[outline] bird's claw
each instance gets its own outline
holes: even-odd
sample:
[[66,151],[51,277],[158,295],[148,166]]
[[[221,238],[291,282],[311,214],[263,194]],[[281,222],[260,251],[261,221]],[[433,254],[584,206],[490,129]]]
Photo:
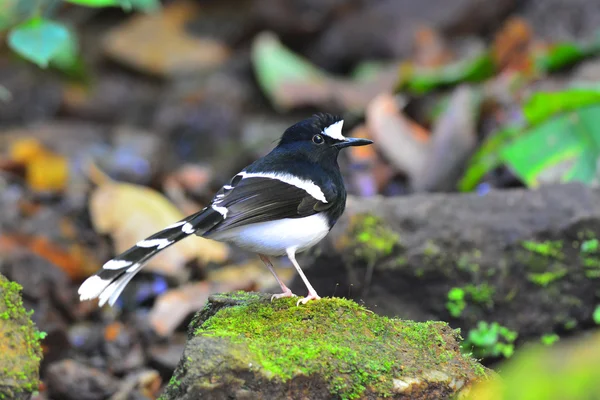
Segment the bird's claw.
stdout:
[[312,300],[317,300],[322,298],[315,292],[315,293],[308,292],[310,293],[305,297],[299,300],[298,299],[297,306],[301,305],[299,304],[301,303],[305,305],[307,303]]
[[288,289],[288,290],[282,293],[278,294],[273,294],[271,297],[271,302],[275,299],[285,298],[288,297],[297,297],[296,295],[292,293],[292,291]]

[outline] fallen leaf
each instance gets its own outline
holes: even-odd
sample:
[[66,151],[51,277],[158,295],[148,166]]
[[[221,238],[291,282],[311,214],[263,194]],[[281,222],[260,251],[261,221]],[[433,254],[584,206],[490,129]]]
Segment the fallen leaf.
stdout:
[[428,160],[429,134],[424,128],[407,118],[402,112],[393,94],[383,93],[373,100],[366,111],[366,123],[376,146],[390,163],[399,171],[405,173],[411,178],[421,173],[424,169]]
[[69,176],[69,162],[65,157],[56,154],[46,153],[30,161],[26,166],[26,180],[30,188],[35,191],[44,192],[56,192],[64,190],[68,184]]
[[535,48],[534,55],[535,63],[536,67],[539,71],[547,73],[557,71],[574,64],[588,57],[600,54],[600,34],[597,34],[589,40],[581,42],[561,42],[546,46],[540,46]]
[[19,138],[14,141],[10,144],[9,151],[9,156],[12,160],[16,162],[25,164],[46,153],[46,150],[42,143],[34,138],[28,137],[26,138]]
[[598,160],[600,156],[599,146],[600,142],[600,105],[579,108],[567,113],[557,115],[523,131],[520,136],[511,142],[505,144],[500,150],[502,161],[529,187],[533,188],[545,184],[573,181],[582,182],[592,186],[598,186]]
[[124,329],[123,323],[117,321],[113,322],[105,327],[104,332],[104,338],[107,342],[111,342],[116,340],[123,331]]
[[530,187],[535,187],[543,183],[568,181],[573,180],[582,181],[591,185],[597,185],[596,161],[598,157],[597,145],[600,141],[600,129],[596,123],[599,114],[600,93],[591,83],[583,86],[577,85],[562,91],[533,93],[524,103],[521,110],[524,118],[517,123],[507,123],[499,130],[487,138],[472,157],[459,185],[461,191],[472,191],[486,174],[505,163]]
[[219,292],[227,292],[240,289],[240,285],[236,283],[224,285],[211,283],[204,281],[198,282],[190,283],[168,291],[162,294],[156,299],[153,307],[149,314],[149,321],[155,332],[162,337],[167,337],[172,334],[175,330],[189,314],[199,310],[205,305],[210,295]]
[[[256,259],[240,265],[229,265],[209,271],[207,275],[207,280],[216,284],[236,286],[236,289],[245,289],[251,287],[255,290],[264,291],[278,286],[276,281],[271,273],[257,256]],[[290,284],[296,274],[293,268],[275,267],[274,268],[279,277],[286,285]]]
[[83,246],[77,243],[70,243],[68,249],[42,236],[30,236],[14,234],[13,235],[5,234],[0,236],[0,251],[4,254],[19,247],[27,248],[28,250],[45,259],[57,266],[67,273],[72,280],[79,280],[88,276],[98,269],[100,263]]
[[414,54],[412,58],[416,65],[427,67],[438,67],[446,64],[452,60],[452,55],[440,33],[431,27],[425,26],[421,26],[415,33]]
[[482,51],[449,64],[437,67],[425,68],[421,68],[411,63],[402,63],[398,70],[398,81],[396,87],[396,91],[406,91],[417,94],[424,94],[441,87],[445,87],[454,85],[464,82],[481,82],[493,76],[496,72],[496,67],[489,51]]
[[339,108],[347,111],[362,112],[367,105],[378,93],[392,89],[395,83],[397,66],[393,64],[379,69],[377,75],[368,79],[358,79],[354,81],[334,76],[318,68],[303,57],[293,52],[282,44],[276,35],[271,32],[261,32],[254,40],[252,46],[252,62],[257,79],[263,91],[276,109],[284,111],[299,107],[312,106],[327,108]]
[[[106,179],[90,194],[89,207],[93,226],[97,232],[111,235],[113,240],[116,253],[120,253],[128,249],[137,242],[186,217],[164,196],[155,190],[139,185],[118,182],[103,178],[94,178],[95,181]],[[186,263],[195,259],[199,260],[204,264],[211,262],[222,263],[228,258],[228,246],[219,242],[192,235],[162,251],[147,262],[146,269],[170,276],[179,277],[183,271]]]
[[479,114],[480,95],[474,89],[464,85],[456,88],[451,95],[448,105],[442,115],[437,120],[432,130],[429,153],[424,169],[419,173],[412,176],[411,186],[416,192],[427,191],[447,191],[454,190],[466,163],[477,145],[477,137],[476,126]]
[[15,162],[24,165],[26,181],[28,185],[32,190],[40,192],[57,192],[65,189],[69,180],[69,162],[67,158],[53,152],[44,146],[41,142],[34,138],[19,138],[10,144],[9,153],[9,157]]
[[[388,184],[394,173],[392,168],[378,156],[375,146],[358,146],[356,147],[351,147],[349,153],[351,162],[355,171],[351,176],[355,188],[361,196],[371,196],[377,194]],[[361,124],[353,129],[348,136],[370,139],[374,139],[365,124]]]
[[193,36],[186,31],[185,23],[202,10],[194,2],[184,1],[168,3],[160,13],[146,14],[137,15],[121,25],[108,32],[103,39],[104,51],[113,59],[143,72],[149,73],[165,77],[170,77],[187,73],[202,72],[216,68],[227,60],[230,55],[230,50],[224,45],[218,41],[207,37],[202,38]]
[[209,190],[209,186],[213,174],[212,169],[204,166],[192,164],[186,164],[167,176],[163,182],[163,189],[170,199],[172,199],[175,205],[186,214],[191,214],[196,212],[201,207],[194,201],[190,200],[186,193],[192,193],[194,198],[208,194]]
[[499,70],[508,71],[519,71],[529,75],[534,72],[534,64],[531,55],[531,48],[533,36],[532,30],[526,20],[521,17],[514,17],[507,20],[496,36],[492,48],[492,53],[495,63]]

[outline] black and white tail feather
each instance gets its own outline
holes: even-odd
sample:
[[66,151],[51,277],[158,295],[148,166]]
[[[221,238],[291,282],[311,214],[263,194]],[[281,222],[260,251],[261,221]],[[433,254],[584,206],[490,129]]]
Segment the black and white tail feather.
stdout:
[[162,250],[191,235],[201,233],[208,230],[223,220],[223,215],[210,208],[205,208],[199,212],[191,215],[139,242],[131,248],[105,263],[99,271],[82,283],[78,291],[81,301],[98,298],[100,307],[108,302],[112,306],[130,281],[143,267],[145,263]]

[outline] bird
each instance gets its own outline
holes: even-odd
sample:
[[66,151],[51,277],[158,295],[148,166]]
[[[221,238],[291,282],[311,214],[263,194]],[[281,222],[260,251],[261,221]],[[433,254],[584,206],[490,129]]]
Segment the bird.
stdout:
[[130,281],[143,267],[148,260],[164,249],[189,236],[194,235],[236,245],[241,248],[257,254],[273,275],[283,292],[272,296],[271,300],[296,296],[278,276],[269,257],[287,256],[308,289],[308,295],[298,301],[297,306],[320,298],[296,260],[296,254],[311,248],[326,236],[343,213],[346,205],[347,193],[337,159],[341,149],[348,147],[368,145],[374,143],[369,139],[346,137],[342,134],[344,120],[339,116],[326,113],[317,113],[287,128],[282,135],[278,143],[269,153],[250,164],[224,184],[205,208],[138,242],[130,248],[107,262],[96,273],[85,280],[78,289],[81,302],[98,298],[100,307],[107,303],[112,307]]

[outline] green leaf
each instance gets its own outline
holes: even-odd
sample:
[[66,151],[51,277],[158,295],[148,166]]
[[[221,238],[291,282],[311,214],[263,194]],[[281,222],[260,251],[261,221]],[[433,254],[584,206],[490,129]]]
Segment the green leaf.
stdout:
[[499,326],[496,322],[489,325],[485,321],[480,321],[478,325],[477,329],[469,331],[468,340],[478,347],[489,347],[497,343],[499,338],[498,335],[498,330]]
[[586,106],[596,104],[600,104],[600,88],[582,89],[584,88],[575,88],[558,92],[537,92],[530,96],[523,106],[523,112],[527,122],[531,125],[535,125],[543,121],[556,114],[574,110]]
[[516,126],[509,126],[493,134],[488,138],[484,142],[470,160],[465,173],[458,184],[458,189],[463,192],[472,191],[483,177],[489,172],[503,163],[500,154],[500,150],[513,140],[520,135],[522,131],[520,127]]
[[64,44],[54,56],[49,65],[59,70],[68,76],[75,79],[83,80],[87,78],[87,71],[83,60],[79,52],[77,36],[71,31],[69,31],[70,35],[70,40]]
[[600,34],[597,34],[591,41],[583,43],[569,42],[560,43],[554,46],[549,50],[540,53],[535,56],[536,69],[546,72],[553,72],[574,64],[590,56],[595,55],[600,53]]
[[558,334],[554,333],[549,333],[551,334],[544,334],[540,339],[541,343],[547,346],[550,346],[560,340],[560,338]]
[[502,161],[509,165],[517,176],[521,178],[529,187],[535,187],[539,185],[541,175],[548,173],[549,168],[558,169],[558,178],[550,180],[569,181],[579,181],[590,184],[596,177],[596,164],[600,151],[600,104],[580,109],[554,118],[540,124],[524,132],[519,138],[508,144],[500,151]]
[[270,99],[274,106],[281,108],[286,107],[280,100],[279,94],[284,84],[289,83],[309,83],[323,81],[327,79],[328,75],[316,67],[307,60],[293,52],[281,44],[280,40],[272,33],[268,32],[264,32],[256,36],[252,46],[251,57],[256,77],[258,82],[266,96]]
[[505,128],[487,139],[469,161],[467,169],[458,186],[460,191],[471,191],[488,172],[504,163],[509,165],[527,185],[538,186],[541,174],[558,174],[559,178],[545,180],[564,181],[574,180],[589,183],[596,179],[596,162],[600,154],[600,138],[598,130],[597,114],[598,110],[595,106],[600,105],[600,87],[591,84],[584,86],[580,85],[564,91],[548,93],[544,92],[534,93],[523,105],[523,124]]
[[594,324],[600,325],[600,305],[597,305],[593,313],[593,321],[596,323]]
[[448,293],[448,299],[451,300],[464,300],[465,294],[464,290],[460,288],[456,287],[453,287]]
[[367,82],[372,80],[378,77],[382,71],[386,71],[388,69],[392,66],[389,62],[373,61],[362,61],[351,71],[350,75],[352,80],[358,82]]
[[436,68],[413,70],[405,76],[400,78],[400,83],[397,85],[399,90],[406,90],[418,94],[423,94],[440,87],[448,86],[457,84],[461,82],[480,82],[494,75],[496,69],[492,57],[487,51],[474,57],[469,58],[451,64]]
[[40,18],[34,18],[12,29],[8,36],[8,44],[14,51],[23,57],[37,64],[42,68],[46,68],[54,56],[61,51],[64,46],[67,46],[72,37],[68,29],[62,24]]
[[98,8],[102,7],[121,6],[121,1],[119,0],[64,0],[67,2],[83,6]]
[[125,11],[131,11],[135,9],[147,12],[155,11],[160,8],[160,0],[64,0],[66,1],[75,4],[83,6],[98,8],[105,7],[113,7],[118,6],[122,7]]
[[129,11],[134,9],[139,10],[145,12],[152,12],[156,11],[160,9],[160,0],[118,0],[118,2],[124,10]]

